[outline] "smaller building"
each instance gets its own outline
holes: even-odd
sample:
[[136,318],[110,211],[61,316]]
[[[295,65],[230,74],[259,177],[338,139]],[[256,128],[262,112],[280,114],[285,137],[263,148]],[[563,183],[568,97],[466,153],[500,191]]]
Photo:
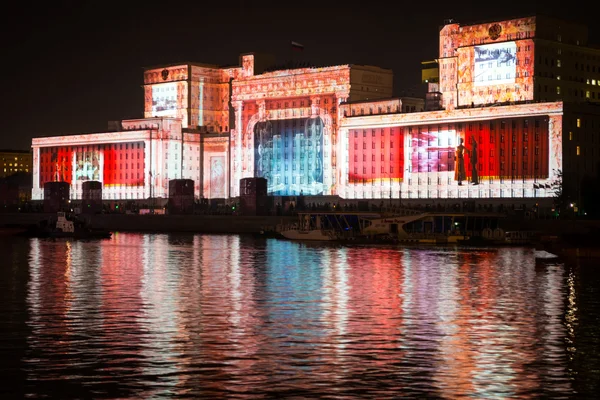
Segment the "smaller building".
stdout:
[[0,178],[2,178],[18,173],[18,172],[31,173],[32,167],[32,155],[31,151],[11,150],[0,150]]

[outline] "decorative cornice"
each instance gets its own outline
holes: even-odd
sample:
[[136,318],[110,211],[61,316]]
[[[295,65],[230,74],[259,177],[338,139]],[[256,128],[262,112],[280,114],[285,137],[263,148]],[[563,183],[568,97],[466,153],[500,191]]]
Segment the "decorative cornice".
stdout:
[[304,72],[295,73],[286,75],[284,70],[275,75],[271,74],[264,74],[244,80],[234,80],[232,84],[232,100],[242,100],[246,101],[259,99],[295,97],[327,94],[340,92],[349,93],[350,89],[350,70],[347,66],[343,68],[333,67],[338,69],[318,71],[310,69]]
[[563,102],[550,102],[546,103],[541,103],[501,106],[494,106],[478,108],[460,109],[411,113],[404,113],[371,115],[348,117],[343,117],[340,122],[340,127],[344,129],[361,129],[367,126],[372,127],[398,125],[422,125],[436,123],[467,122],[503,118],[509,118],[533,116],[548,115],[562,115],[564,110]]
[[84,134],[61,136],[57,136],[41,138],[32,138],[32,147],[74,146],[92,144],[117,143],[123,143],[128,142],[150,140],[150,134],[153,130],[138,130],[134,131],[125,131],[90,134]]

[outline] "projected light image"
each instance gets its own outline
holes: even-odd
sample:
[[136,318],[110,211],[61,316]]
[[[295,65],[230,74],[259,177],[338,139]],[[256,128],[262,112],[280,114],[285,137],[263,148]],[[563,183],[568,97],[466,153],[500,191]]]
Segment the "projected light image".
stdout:
[[212,198],[222,198],[226,197],[225,188],[226,181],[225,170],[225,165],[226,161],[224,156],[214,156],[210,158],[210,193]]
[[515,42],[510,42],[506,43],[497,43],[478,46],[474,48],[475,53],[474,64],[474,86],[503,84],[515,82],[516,70],[516,53],[517,47]]
[[437,132],[430,132],[424,130],[412,135],[411,139],[412,169],[413,172],[446,172],[454,170],[454,155],[457,142],[457,135],[455,131],[446,130]]
[[74,155],[74,164],[73,168],[74,174],[74,179],[79,181],[96,180],[100,180],[100,173],[102,168],[101,155],[100,151],[77,151]]
[[65,147],[61,148],[45,148],[40,154],[40,164],[44,166],[44,167],[40,173],[40,185],[43,186],[45,182],[59,181],[63,181],[67,182],[71,181],[73,168],[70,168],[72,153],[72,151]]
[[255,144],[255,176],[266,178],[268,183],[267,193],[277,195],[292,195],[296,194],[315,195],[323,194],[324,190],[323,179],[323,120],[319,117],[312,118],[300,118],[259,122],[254,126]]
[[[513,102],[529,101],[533,99],[535,55],[535,44],[529,35],[535,30],[535,21],[529,18],[513,20],[494,25],[482,24],[462,29],[459,35],[441,35],[440,54],[453,54],[457,56],[455,77],[453,73],[442,73],[440,77],[442,86],[446,87],[451,91],[457,90],[455,102],[457,106],[467,106]],[[448,102],[452,102],[452,96],[447,96]],[[454,68],[452,61],[449,68]]]
[[350,198],[374,198],[400,195],[404,198],[487,197],[530,197],[534,195],[534,188],[553,179],[551,171],[561,166],[559,136],[547,116],[490,120],[464,123],[434,124],[349,130],[349,165],[347,175],[348,188],[345,195]]
[[152,116],[175,116],[177,108],[177,99],[178,95],[177,90],[177,83],[166,83],[152,86]]
[[467,182],[477,184],[497,179],[519,180],[523,181],[527,180],[546,179],[549,175],[549,130],[548,121],[542,118],[532,118],[528,119],[496,120],[475,123],[457,124],[446,130],[439,129],[434,125],[427,127],[412,127],[411,140],[411,175],[415,177],[433,178],[429,173],[440,173],[438,182],[443,186]]

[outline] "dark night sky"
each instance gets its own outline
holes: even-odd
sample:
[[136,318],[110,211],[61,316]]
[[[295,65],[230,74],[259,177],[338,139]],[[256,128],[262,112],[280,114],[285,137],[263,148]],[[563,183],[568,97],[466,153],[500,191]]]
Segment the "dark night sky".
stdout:
[[215,1],[210,7],[205,1],[189,2],[143,2],[123,1],[81,2],[20,2],[6,15],[3,27],[3,115],[6,119],[0,132],[0,149],[29,149],[33,137],[106,131],[107,121],[143,117],[142,71],[144,67],[187,61],[224,65],[237,65],[239,54],[251,51],[273,53],[281,64],[290,58],[290,41],[297,41],[305,46],[300,59],[317,65],[368,64],[393,69],[395,95],[409,91],[420,83],[420,61],[436,58],[438,49],[438,29],[449,17],[463,24],[531,15],[537,12],[587,24],[590,28],[590,43],[600,44],[597,28],[592,28],[593,12],[586,13],[581,1],[575,12],[537,5],[535,1],[524,0],[511,2],[469,1],[426,2],[374,1],[355,2],[302,1],[296,3],[281,1]]

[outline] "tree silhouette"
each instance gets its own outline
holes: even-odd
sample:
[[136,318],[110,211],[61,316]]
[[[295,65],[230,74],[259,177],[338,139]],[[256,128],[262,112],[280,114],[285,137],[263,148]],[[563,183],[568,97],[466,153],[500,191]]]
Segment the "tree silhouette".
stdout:
[[551,193],[553,198],[553,206],[556,211],[560,214],[567,209],[567,200],[564,194],[563,189],[563,174],[561,169],[554,169],[554,178],[551,182],[544,184],[534,184],[534,189],[544,189]]

